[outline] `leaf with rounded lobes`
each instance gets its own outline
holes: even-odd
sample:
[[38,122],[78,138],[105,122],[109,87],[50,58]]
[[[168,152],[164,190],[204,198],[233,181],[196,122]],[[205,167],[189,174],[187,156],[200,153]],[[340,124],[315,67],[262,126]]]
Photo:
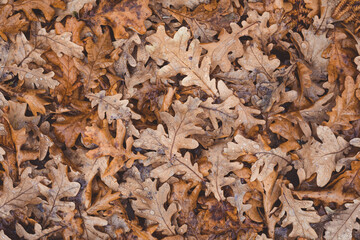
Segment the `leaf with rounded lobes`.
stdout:
[[16,224],[16,232],[19,237],[22,237],[26,239],[27,240],[36,240],[41,239],[45,237],[51,237],[51,235],[57,232],[62,229],[62,226],[54,226],[46,229],[42,229],[42,227],[39,223],[35,223],[34,229],[35,233],[34,234],[30,233],[29,233],[23,228],[21,224],[17,223]]
[[295,168],[305,172],[305,176],[306,178],[310,177],[313,173],[317,173],[317,185],[321,187],[325,186],[329,181],[331,177],[336,165],[336,161],[342,157],[344,151],[348,145],[347,141],[340,136],[336,137],[329,127],[325,126],[317,126],[317,134],[322,142],[317,141],[313,138],[303,145],[301,149],[296,152],[300,158],[300,161],[295,163]]
[[230,141],[227,145],[227,148],[224,148],[224,154],[228,156],[228,158],[232,160],[244,155],[251,154],[255,155],[258,159],[251,167],[252,174],[250,180],[250,181],[254,181],[257,179],[260,181],[264,181],[273,171],[275,166],[278,166],[278,171],[287,170],[286,167],[290,161],[290,157],[280,148],[272,149],[269,150],[267,147],[256,142],[246,138],[241,135],[236,135],[234,139],[235,139],[236,143]]
[[280,218],[286,214],[286,216],[282,223],[283,227],[287,226],[291,224],[293,228],[288,237],[303,237],[312,239],[318,237],[315,231],[310,225],[310,223],[315,223],[320,222],[321,218],[317,213],[313,206],[313,201],[303,201],[294,199],[291,190],[286,187],[283,183],[281,187],[282,189],[282,193],[280,197],[280,201],[282,202],[282,209],[280,213]]
[[345,204],[346,210],[337,210],[332,216],[332,221],[325,223],[325,239],[341,240],[346,239],[352,239],[353,235],[352,236],[353,229],[359,230],[360,226],[357,220],[360,216],[360,199],[354,199],[353,203],[349,203]]
[[177,161],[176,155],[182,149],[194,149],[199,146],[197,141],[188,137],[193,134],[203,134],[204,130],[199,125],[203,122],[198,116],[202,111],[200,107],[201,99],[189,97],[185,103],[181,103],[180,101],[176,101],[171,105],[175,113],[175,117],[166,112],[161,112],[160,116],[166,125],[169,133],[166,133],[162,125],[158,125],[157,131],[149,128],[141,132],[139,139],[135,140],[134,146],[149,150],[155,151],[157,152],[149,152],[146,154],[150,158],[144,162],[145,165],[164,163],[169,161],[173,163]]
[[51,20],[55,13],[55,11],[53,8],[65,9],[65,4],[63,1],[59,0],[20,0],[13,3],[13,7],[14,11],[18,11],[22,10],[30,21],[40,21],[33,10],[37,9],[41,10],[44,15],[46,20],[49,21]]
[[75,210],[75,203],[69,201],[63,200],[69,197],[75,197],[78,193],[80,189],[80,183],[74,182],[69,181],[67,171],[67,166],[61,163],[56,167],[50,167],[49,179],[51,180],[51,186],[49,187],[40,183],[39,188],[40,193],[46,197],[47,201],[43,201],[42,206],[44,210],[45,217],[44,221],[54,221],[58,222],[63,221],[58,212],[69,212]]
[[209,180],[209,182],[206,182],[207,189],[206,190],[206,197],[212,192],[218,201],[223,201],[226,199],[223,192],[222,187],[231,185],[236,179],[233,177],[227,175],[231,172],[233,172],[242,168],[243,164],[235,161],[231,163],[228,157],[222,153],[225,144],[219,144],[212,147],[205,153],[207,157],[209,162],[211,162],[212,166],[210,173],[207,177]]
[[72,32],[64,32],[59,35],[55,34],[55,30],[51,30],[50,32],[46,32],[45,28],[41,28],[36,35],[36,40],[44,47],[51,48],[57,55],[59,57],[63,56],[63,54],[81,59],[85,58],[83,52],[82,54],[83,48],[83,47],[78,45],[71,41]]
[[102,32],[101,25],[107,25],[111,26],[114,33],[115,39],[128,38],[129,36],[125,29],[127,27],[141,34],[145,34],[146,30],[144,22],[147,18],[151,16],[152,11],[148,6],[150,0],[139,0],[135,1],[131,0],[124,0],[118,3],[116,1],[112,4],[107,1],[101,1],[95,15],[89,19],[92,23],[96,25],[95,30],[99,36]]
[[20,13],[10,16],[12,14],[13,10],[12,6],[8,4],[4,5],[3,4],[0,8],[1,15],[0,16],[0,37],[6,41],[7,41],[9,36],[11,40],[13,40],[15,35],[20,31],[26,29],[28,25],[28,22],[24,19],[20,19],[22,15]]
[[329,121],[325,123],[334,131],[347,130],[354,128],[350,122],[360,119],[360,103],[356,96],[356,92],[360,87],[360,76],[358,76],[355,82],[351,76],[346,76],[344,84],[345,88],[341,96],[336,97],[336,104],[332,111],[327,113],[330,117]]
[[123,144],[124,144],[126,129],[122,121],[117,119],[116,137],[113,138],[108,128],[108,124],[105,123],[103,128],[101,129],[95,125],[91,127],[86,127],[86,130],[84,140],[89,143],[95,143],[98,147],[87,152],[86,156],[92,159],[94,159],[106,156],[112,156],[113,159],[107,168],[103,176],[104,177],[113,175],[123,167],[126,162],[126,168],[130,168],[133,164],[135,160],[139,159],[143,159],[147,158],[139,153],[135,154],[132,151],[133,139],[130,137],[126,139],[126,149]]
[[175,76],[179,73],[186,76],[181,82],[181,85],[186,86],[197,85],[210,96],[217,96],[218,92],[216,88],[216,79],[210,80],[210,74],[209,76],[211,60],[208,56],[205,56],[202,61],[200,67],[199,66],[201,51],[200,43],[197,39],[193,40],[188,47],[188,42],[190,38],[190,33],[186,27],[180,28],[175,34],[173,38],[171,38],[166,34],[164,26],[160,25],[158,28],[156,33],[149,36],[145,39],[152,45],[147,45],[146,49],[151,55],[158,65],[162,65],[165,61],[170,62],[160,68],[157,74],[159,78],[166,79]]
[[0,195],[0,218],[5,219],[12,217],[13,215],[11,212],[14,210],[26,211],[28,205],[41,203],[40,195],[39,189],[40,183],[45,177],[38,176],[34,178],[30,178],[28,174],[31,174],[31,168],[27,168],[21,173],[20,183],[15,187],[13,186],[14,182],[10,177],[5,175],[4,179],[3,188]]
[[143,184],[143,188],[134,190],[134,194],[137,199],[132,202],[132,206],[135,212],[135,214],[146,219],[157,222],[158,224],[157,230],[161,231],[164,235],[175,235],[175,226],[173,225],[171,220],[173,215],[178,211],[176,203],[171,203],[166,210],[164,204],[167,202],[170,191],[170,186],[168,183],[164,183],[157,191],[156,185],[156,181],[151,181],[148,177]]
[[131,110],[127,105],[129,102],[129,100],[121,100],[123,94],[118,94],[110,96],[105,96],[106,92],[107,91],[103,90],[95,94],[88,94],[87,96],[91,101],[91,106],[92,108],[98,105],[98,113],[101,120],[105,119],[105,115],[108,122],[111,123],[115,120],[123,119],[124,120],[129,120],[130,118],[139,119],[139,115],[131,111]]

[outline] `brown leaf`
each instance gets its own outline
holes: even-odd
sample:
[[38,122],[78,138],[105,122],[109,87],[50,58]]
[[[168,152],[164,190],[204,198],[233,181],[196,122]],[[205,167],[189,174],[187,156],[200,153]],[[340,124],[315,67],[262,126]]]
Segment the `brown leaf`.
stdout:
[[13,7],[9,5],[2,5],[0,8],[1,15],[0,18],[0,36],[6,41],[8,40],[8,36],[12,39],[14,39],[14,37],[19,31],[24,30],[27,28],[28,24],[25,19],[20,19],[22,14],[18,13],[12,16],[10,16],[13,11]]
[[22,10],[30,21],[37,21],[39,20],[34,11],[32,10],[37,9],[41,10],[44,15],[46,20],[49,21],[51,20],[55,13],[55,11],[52,7],[56,8],[65,9],[65,4],[63,1],[59,0],[20,0],[13,3],[13,7],[14,11],[18,11]]
[[96,25],[96,31],[99,36],[102,34],[101,29],[101,25],[108,25],[112,27],[114,34],[115,39],[124,38],[128,38],[129,34],[126,32],[125,28],[130,28],[139,33],[143,35],[146,31],[144,21],[151,15],[151,11],[148,5],[149,0],[125,0],[119,3],[106,1],[102,0],[96,12],[95,16],[91,16],[90,21]]
[[133,164],[135,160],[140,159],[145,159],[146,157],[138,153],[134,154],[131,149],[133,144],[133,140],[132,137],[126,139],[126,150],[123,146],[124,140],[125,140],[126,128],[121,120],[117,120],[116,136],[114,139],[110,134],[107,123],[103,124],[103,128],[101,129],[95,125],[91,127],[86,127],[86,131],[84,135],[84,141],[90,143],[94,143],[99,147],[88,151],[86,155],[90,158],[94,159],[105,156],[112,156],[113,159],[106,170],[103,176],[105,177],[110,175],[111,176],[115,174],[119,170],[123,167],[126,162],[126,168],[130,168]]
[[327,113],[330,117],[329,121],[325,123],[328,126],[334,131],[344,130],[348,130],[353,127],[350,122],[360,119],[360,112],[359,107],[360,107],[358,98],[356,96],[356,92],[360,87],[360,76],[357,76],[356,83],[350,75],[345,78],[344,86],[345,88],[341,96],[336,97],[336,106],[332,110],[332,111]]

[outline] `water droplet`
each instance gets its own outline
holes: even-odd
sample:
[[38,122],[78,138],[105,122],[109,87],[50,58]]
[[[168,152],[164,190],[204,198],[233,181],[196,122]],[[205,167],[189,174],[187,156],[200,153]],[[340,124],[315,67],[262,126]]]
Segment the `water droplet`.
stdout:
[[150,212],[151,215],[154,215],[154,211],[152,209]]

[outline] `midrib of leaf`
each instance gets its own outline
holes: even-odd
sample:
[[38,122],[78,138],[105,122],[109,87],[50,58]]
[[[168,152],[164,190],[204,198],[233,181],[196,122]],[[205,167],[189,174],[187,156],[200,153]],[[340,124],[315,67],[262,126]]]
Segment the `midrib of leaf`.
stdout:
[[175,160],[187,168],[194,173],[197,177],[203,181],[202,177],[201,177],[192,169],[184,163],[177,158],[175,156],[174,158],[172,157],[173,153],[172,153],[175,142],[175,140],[177,136],[177,134],[180,129],[183,122],[186,118],[186,116],[188,112],[186,112],[186,113],[182,119],[181,120],[179,125],[174,134],[174,135],[170,149],[169,154],[169,160],[172,165],[173,159]]
[[[86,84],[86,90],[90,89],[89,88],[89,85],[90,83],[93,70],[94,68],[95,70],[95,64],[97,61],[100,55],[100,53],[103,47],[103,44],[101,44],[98,51],[98,54],[96,54],[96,57],[94,61],[90,64],[88,64],[92,67],[90,67],[90,71],[88,76],[88,80]],[[104,42],[105,41],[101,42],[104,43]]]
[[253,55],[261,67],[262,69],[263,67],[264,72],[268,77],[268,78],[272,79],[271,75],[269,74],[263,65],[257,57],[255,53],[254,52],[252,47],[250,47],[250,49]]
[[216,164],[215,179],[216,191],[219,197],[219,199],[221,199],[221,195],[219,191],[218,177],[218,173],[219,165],[218,156],[217,159]]
[[[206,81],[195,71],[189,66],[180,58],[172,51],[170,50],[165,46],[166,50],[172,54],[177,60],[178,58],[178,61],[182,63],[188,70],[189,68],[189,71],[193,72],[196,77],[205,85],[207,89],[211,92],[212,96],[216,96],[216,95],[206,83]],[[200,69],[199,67],[198,69]]]
[[27,193],[26,192],[32,189],[34,187],[32,186],[23,192],[21,192],[22,187],[21,186],[20,192],[19,194],[8,200],[2,205],[1,204],[0,209],[7,205],[11,205],[9,203],[16,199],[20,201],[24,201],[25,200],[17,199],[18,198],[22,195]]
[[64,179],[62,175],[60,186],[59,184],[58,191],[56,193],[54,198],[53,199],[53,203],[48,215],[46,217],[44,221],[44,224],[45,226],[52,212],[55,207],[55,204],[57,200],[57,198],[59,194],[61,187],[63,183],[63,181]]
[[229,114],[223,111],[216,108],[212,108],[203,106],[200,105],[200,107],[208,110],[218,112],[223,115],[224,115],[229,118],[236,119],[236,117],[232,116]]
[[155,197],[156,204],[158,211],[159,214],[162,220],[166,226],[172,234],[172,235],[176,235],[175,234],[169,226],[166,221],[162,214],[160,205],[158,201],[158,199],[159,198]]
[[[342,225],[341,223],[341,225],[333,235],[333,239],[337,239],[334,237],[337,236],[340,232],[340,231],[345,225],[349,220],[354,213],[359,208],[360,204],[359,202],[357,205],[349,215],[348,213],[348,216],[345,221],[344,220]],[[353,223],[350,224],[353,225]]]
[[[296,212],[292,206],[291,208],[291,205],[288,200],[285,194],[283,192],[283,195],[285,199],[285,202],[286,200],[288,206],[294,211],[294,214],[298,222],[301,227],[304,237],[305,236],[305,232],[306,233],[297,214],[297,210]],[[293,225],[296,223],[292,223]]]

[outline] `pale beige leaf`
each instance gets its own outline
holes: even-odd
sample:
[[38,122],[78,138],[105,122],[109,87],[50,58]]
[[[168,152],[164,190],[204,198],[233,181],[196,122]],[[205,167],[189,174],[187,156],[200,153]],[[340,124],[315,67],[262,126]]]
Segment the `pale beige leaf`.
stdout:
[[19,79],[24,81],[26,86],[30,88],[52,89],[54,89],[58,84],[59,86],[59,82],[53,79],[54,73],[55,72],[44,73],[43,74],[44,70],[43,68],[29,69],[27,65],[23,63],[23,67],[19,67],[15,65],[6,67],[6,70],[8,70],[14,73],[14,74],[18,74]]
[[85,239],[100,240],[106,240],[110,238],[108,234],[102,232],[95,228],[97,226],[103,227],[107,225],[108,221],[104,219],[99,217],[90,216],[85,212],[81,212],[81,216],[83,220],[83,224],[84,232],[82,237]]
[[301,149],[296,152],[300,158],[300,162],[295,163],[295,168],[300,169],[304,169],[306,176],[306,178],[310,177],[313,173],[317,173],[317,185],[321,187],[325,186],[329,181],[336,166],[336,161],[343,157],[343,152],[348,145],[347,141],[340,137],[336,137],[329,127],[325,126],[318,126],[317,130],[317,134],[319,138],[322,142],[317,141],[313,138],[303,145]]
[[136,189],[134,193],[137,199],[134,201],[132,201],[132,206],[134,210],[136,215],[145,218],[154,222],[158,223],[157,230],[161,232],[166,235],[175,235],[175,227],[172,223],[171,219],[173,215],[177,212],[177,207],[175,203],[170,204],[166,210],[164,205],[167,201],[170,190],[170,186],[168,183],[164,183],[157,191],[156,185],[156,181],[151,181],[148,177],[143,184],[143,189]]
[[317,213],[313,206],[313,201],[298,200],[294,199],[290,189],[288,189],[283,183],[282,188],[282,193],[280,197],[280,201],[282,202],[282,209],[279,216],[286,216],[282,223],[283,228],[284,227],[292,224],[292,230],[288,237],[303,237],[312,239],[318,237],[314,229],[310,225],[310,223],[316,223],[320,221],[321,217]]
[[56,53],[58,57],[60,57],[64,54],[68,56],[72,56],[80,59],[84,58],[84,54],[82,53],[83,49],[83,47],[71,42],[71,38],[72,34],[71,32],[64,32],[58,36],[55,32],[55,30],[51,30],[50,32],[46,32],[45,28],[41,28],[37,34],[36,36],[38,41],[43,45],[47,47],[49,47]]
[[43,201],[42,206],[44,210],[45,217],[45,221],[51,220],[54,221],[62,221],[62,219],[59,215],[59,212],[69,212],[75,210],[75,203],[70,201],[62,200],[70,197],[75,197],[80,189],[80,183],[74,182],[69,181],[67,174],[67,166],[60,163],[57,168],[53,167],[49,167],[50,169],[49,177],[51,181],[51,186],[46,186],[40,183],[39,187],[40,193],[46,197],[47,201]]
[[17,210],[23,211],[25,212],[27,208],[27,205],[32,204],[37,204],[41,203],[41,199],[38,196],[40,195],[39,191],[40,181],[45,177],[38,176],[34,178],[30,178],[28,174],[31,174],[31,168],[26,168],[21,175],[20,181],[19,185],[14,188],[12,179],[8,176],[4,176],[3,189],[0,193],[0,218],[5,219],[12,216],[12,211]]
[[121,100],[123,94],[118,94],[110,96],[106,96],[106,92],[107,91],[103,90],[95,94],[88,94],[87,96],[91,101],[91,106],[94,107],[98,105],[98,112],[100,119],[107,119],[110,125],[114,120],[120,119],[129,120],[131,117],[137,119],[140,117],[135,113],[133,113],[127,105],[130,102],[127,100]]
[[353,229],[359,230],[360,226],[357,220],[360,216],[360,199],[355,199],[353,203],[349,203],[345,204],[346,210],[337,210],[332,216],[332,220],[325,224],[325,239],[338,240],[343,240],[352,239],[352,233]]
[[251,154],[255,155],[258,159],[251,167],[252,174],[250,180],[253,181],[257,179],[261,181],[265,180],[273,171],[275,166],[278,166],[278,171],[287,170],[286,167],[290,161],[290,157],[286,155],[286,153],[281,150],[281,148],[272,149],[268,150],[258,143],[249,139],[248,139],[241,135],[238,135],[234,138],[237,143],[231,142],[228,143],[227,148],[224,149],[224,153],[228,156],[229,159],[236,159],[240,156]]
[[54,226],[46,229],[42,229],[42,227],[39,223],[35,223],[35,224],[34,228],[35,232],[34,234],[29,233],[18,223],[16,223],[16,232],[20,238],[21,237],[22,237],[28,240],[36,240],[40,239],[44,237],[51,237],[52,233],[54,233],[61,229],[63,227],[61,226]]
[[1,230],[0,233],[0,240],[11,240],[4,232],[4,230]]
[[244,165],[236,161],[232,162],[224,155],[222,153],[225,144],[219,144],[210,148],[205,154],[212,166],[210,170],[210,174],[206,177],[209,179],[209,182],[206,182],[207,189],[205,194],[208,195],[212,192],[217,200],[220,201],[226,200],[223,192],[222,187],[231,185],[235,181],[235,177],[227,176],[230,172],[241,169]]
[[185,27],[180,28],[175,34],[173,38],[171,38],[166,34],[164,26],[160,25],[158,28],[156,33],[146,38],[146,40],[152,44],[146,46],[147,51],[151,54],[151,57],[156,61],[158,65],[163,65],[164,61],[170,62],[169,63],[161,67],[158,71],[157,75],[164,80],[178,74],[185,75],[185,78],[180,83],[185,86],[197,85],[210,96],[217,96],[218,92],[216,88],[216,79],[210,80],[209,72],[210,72],[211,59],[206,55],[201,62],[200,67],[199,66],[201,51],[200,42],[196,39],[191,41],[190,45],[188,47],[188,42],[190,38],[190,31]]

